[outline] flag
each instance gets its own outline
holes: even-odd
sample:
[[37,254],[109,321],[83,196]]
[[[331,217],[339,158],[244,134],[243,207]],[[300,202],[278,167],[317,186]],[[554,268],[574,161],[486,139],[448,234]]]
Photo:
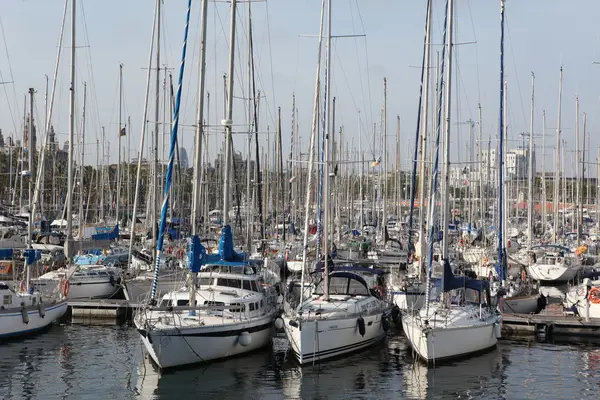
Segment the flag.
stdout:
[[375,167],[380,165],[381,161],[381,157],[378,158],[373,160],[372,164],[371,162],[371,167]]
[[120,136],[126,136],[126,128],[124,127],[122,128],[121,128],[120,132]]

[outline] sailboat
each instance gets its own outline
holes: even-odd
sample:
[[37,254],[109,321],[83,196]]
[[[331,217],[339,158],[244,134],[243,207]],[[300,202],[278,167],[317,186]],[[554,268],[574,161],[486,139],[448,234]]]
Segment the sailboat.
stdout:
[[[34,222],[36,198],[39,191],[41,177],[39,173],[37,183],[35,187],[35,194],[31,193],[34,188],[33,178],[31,171],[34,165],[35,143],[31,138],[28,143],[28,165],[29,171],[23,171],[22,175],[29,177],[28,189],[29,211],[27,241],[28,249],[23,252],[25,259],[25,277],[21,282],[18,289],[14,289],[4,282],[0,282],[0,295],[2,303],[0,305],[0,338],[16,337],[37,332],[49,326],[55,321],[61,318],[67,312],[67,302],[65,293],[68,283],[63,280],[62,291],[55,292],[53,296],[45,297],[32,285],[31,276],[31,266],[41,258],[41,252],[33,249],[32,244],[33,226]],[[29,132],[33,132],[33,103],[34,89],[29,89],[30,105]],[[2,257],[13,259],[14,255],[13,249],[2,250]],[[75,16],[75,0],[72,0],[72,11]],[[39,154],[44,154],[45,143]],[[75,83],[71,74],[71,84]],[[65,16],[67,9],[67,4],[65,4]],[[73,56],[70,62],[74,62]],[[42,159],[40,164],[44,164]]]
[[[134,319],[134,323],[150,356],[159,367],[168,368],[220,359],[248,352],[265,346],[271,342],[273,323],[278,308],[277,301],[279,293],[277,289],[278,270],[271,269],[268,262],[259,270],[260,261],[251,261],[243,254],[234,252],[232,233],[229,224],[229,173],[230,163],[225,162],[224,183],[223,225],[218,254],[207,254],[197,234],[190,238],[188,258],[189,276],[187,287],[168,293],[157,299],[157,286],[160,270],[160,257],[163,247],[177,137],[182,84],[191,4],[191,0],[188,3],[182,58],[176,100],[162,211],[155,260],[154,277],[149,304],[141,308]],[[223,121],[227,132],[225,140],[226,160],[232,153],[233,78],[236,13],[236,0],[231,2],[231,26],[227,118]],[[207,0],[202,1],[202,33],[206,35]],[[159,11],[161,1],[156,6]]]
[[[381,288],[383,271],[354,265],[334,265],[329,253],[329,209],[327,197],[330,177],[329,172],[329,135],[324,134],[322,179],[321,190],[324,195],[322,219],[319,223],[322,227],[322,252],[325,261],[318,262],[315,267],[315,284],[307,288],[312,292],[305,296],[305,278],[308,235],[308,224],[310,205],[310,190],[307,191],[305,221],[303,262],[300,299],[296,304],[286,304],[285,312],[278,324],[284,328],[294,357],[301,364],[318,362],[360,350],[379,342],[385,337],[388,315],[390,308],[384,292]],[[331,0],[327,0],[328,27],[327,40],[326,78],[324,100],[325,105],[323,115],[325,119],[324,128],[327,133],[330,129],[330,113],[331,47]],[[317,81],[315,91],[315,105],[309,155],[308,187],[311,187],[314,156],[313,151],[316,133],[320,69],[320,60],[325,4],[323,0],[321,8],[321,19],[319,41],[319,60],[317,64]]]
[[[548,282],[566,282],[574,279],[580,271],[582,266],[580,257],[567,247],[559,244],[550,245],[543,245],[533,249],[529,253],[530,259],[528,269],[529,277],[537,281]],[[559,87],[558,122],[557,127],[557,143],[560,143],[561,121],[562,89],[562,84],[563,70],[561,66],[560,72]],[[555,220],[554,235],[555,243],[558,233],[558,183],[555,186]],[[557,146],[557,156],[559,153],[560,146]],[[560,169],[557,164],[557,177]]]
[[[440,298],[431,299],[428,292],[424,308],[415,313],[407,313],[402,316],[402,327],[411,346],[418,356],[427,363],[460,357],[489,349],[495,346],[501,333],[501,320],[491,306],[489,282],[454,276],[448,257],[448,212],[448,190],[445,190],[442,200],[443,268]],[[444,40],[447,35],[448,67],[446,82],[446,120],[445,141],[449,144],[450,117],[453,17],[453,0],[447,0],[446,20],[447,24],[444,33]],[[429,218],[430,230],[427,284],[429,288],[432,268],[433,254],[434,212],[436,201],[439,158],[440,128],[438,119],[435,159],[433,171],[433,181],[429,204],[431,205]],[[448,183],[449,148],[447,145],[445,155],[445,182]],[[441,114],[441,102],[437,115]],[[440,75],[443,76],[444,64]]]

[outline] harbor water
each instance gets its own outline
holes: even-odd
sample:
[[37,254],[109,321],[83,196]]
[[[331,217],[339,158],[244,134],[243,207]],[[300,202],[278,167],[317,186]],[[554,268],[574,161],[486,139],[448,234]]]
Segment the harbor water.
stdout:
[[600,345],[596,343],[565,344],[536,342],[533,338],[500,341],[497,348],[485,354],[428,369],[414,359],[401,332],[393,330],[382,344],[342,359],[300,368],[289,356],[286,338],[274,338],[273,348],[237,358],[160,374],[146,357],[137,332],[129,326],[103,326],[64,325],[52,327],[47,333],[25,339],[3,343],[0,348],[0,399],[255,399],[600,399]]

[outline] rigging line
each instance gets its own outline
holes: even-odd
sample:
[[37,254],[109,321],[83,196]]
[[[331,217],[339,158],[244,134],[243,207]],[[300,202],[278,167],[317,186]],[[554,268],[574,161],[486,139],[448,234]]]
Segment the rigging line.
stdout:
[[267,1],[265,2],[266,10],[267,32],[268,39],[269,59],[270,67],[271,83],[271,87],[273,99],[273,111],[275,112],[272,117],[274,122],[273,116],[276,115],[276,107],[277,103],[275,95],[275,88],[273,68],[272,45],[272,40],[270,28],[269,7],[269,2]]
[[[93,104],[94,112],[89,114],[92,118],[95,126],[98,127],[100,126],[100,114],[95,81],[95,77],[93,67],[94,64],[92,60],[91,47],[88,46],[86,53],[88,57],[88,67],[90,76],[88,80],[89,81],[90,91],[94,94],[90,96]],[[90,42],[86,16],[84,8],[83,1],[80,6],[80,11],[81,9],[83,23],[85,39],[89,46]],[[95,129],[97,139],[98,137],[98,131],[99,130]]]
[[[368,97],[370,107],[368,107],[370,117],[369,126],[373,126],[374,119],[373,116],[373,110],[371,105],[373,104],[372,99],[372,91],[370,79],[369,59],[367,41],[365,36],[365,55],[367,75]],[[365,27],[361,12],[358,4],[358,0],[355,0],[356,8],[357,6],[359,20],[361,24],[362,31],[365,32]]]
[[468,8],[473,34],[473,39],[475,47],[475,55],[476,73],[477,83],[478,99],[478,103],[481,103],[481,91],[480,74],[479,63],[478,44],[473,18],[471,6],[471,0],[468,0]]
[[510,46],[512,62],[515,73],[515,80],[517,85],[518,97],[521,106],[521,110],[525,127],[528,123],[528,118],[527,118],[524,105],[523,100],[522,92],[520,84],[515,60],[516,60],[514,51],[514,47],[512,43],[511,32],[507,16],[505,16],[506,29],[508,34],[509,48]]
[[[344,63],[341,62],[339,55],[337,51],[337,46],[332,43],[333,51],[335,58],[340,61],[337,65],[340,69],[347,85],[350,93],[350,97],[356,110],[358,106],[350,85],[346,72],[344,68]],[[369,149],[373,155],[375,150],[372,146],[372,142],[371,142],[370,138],[367,138]],[[331,75],[334,77],[334,82],[333,86],[336,86],[335,75]],[[368,132],[365,129],[363,132],[364,133]]]
[[[356,56],[356,61],[358,68],[359,74],[362,76],[360,72],[362,68],[360,62],[361,57],[359,55],[358,41],[359,39],[358,37],[354,37],[355,48],[357,57]],[[359,79],[360,86],[361,90],[361,95],[363,100],[362,107],[365,110],[367,110],[366,98],[365,94],[364,85],[363,79]],[[354,8],[350,6],[350,12],[352,24],[353,31],[356,32],[355,27],[354,14],[352,10]],[[363,121],[359,114],[359,119],[363,133],[366,131]],[[367,77],[368,80],[368,74]],[[359,132],[356,133],[359,134]]]
[[[3,40],[6,57],[7,59],[10,76],[10,80],[14,82],[11,84],[13,91],[13,100],[16,105],[17,99],[16,91],[15,87],[13,73],[7,44],[2,19],[0,16],[0,32],[1,30]],[[7,105],[15,133],[13,133],[17,136],[18,132],[14,115],[10,103],[11,103],[9,98],[7,89],[6,89],[5,85],[2,85],[5,92],[7,100]],[[0,79],[4,82],[1,71],[0,72]]]

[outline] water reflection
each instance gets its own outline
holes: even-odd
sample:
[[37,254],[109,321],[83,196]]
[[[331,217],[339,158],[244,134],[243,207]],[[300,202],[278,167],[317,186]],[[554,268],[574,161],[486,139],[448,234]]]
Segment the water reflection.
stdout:
[[[443,398],[484,398],[491,386],[500,389],[504,386],[502,382],[505,377],[503,369],[510,364],[505,354],[505,348],[495,348],[487,353],[452,363],[430,368],[419,362],[413,362],[404,368],[403,373],[404,390],[403,394],[412,399]],[[497,391],[498,397],[502,397],[500,391]]]
[[401,332],[390,332],[384,343],[348,357],[312,366],[298,367],[287,351],[288,344],[284,338],[276,338],[273,348],[224,361],[161,374],[144,354],[139,337],[134,329],[123,327],[64,326],[53,328],[47,333],[24,340],[0,344],[0,399],[86,399],[178,399],[193,398],[244,399],[379,399],[384,398],[405,399],[454,399],[458,398],[515,399],[597,398],[600,391],[600,343],[596,341],[538,343],[532,338],[518,340],[502,340],[497,348],[485,354],[429,369],[415,360]]

